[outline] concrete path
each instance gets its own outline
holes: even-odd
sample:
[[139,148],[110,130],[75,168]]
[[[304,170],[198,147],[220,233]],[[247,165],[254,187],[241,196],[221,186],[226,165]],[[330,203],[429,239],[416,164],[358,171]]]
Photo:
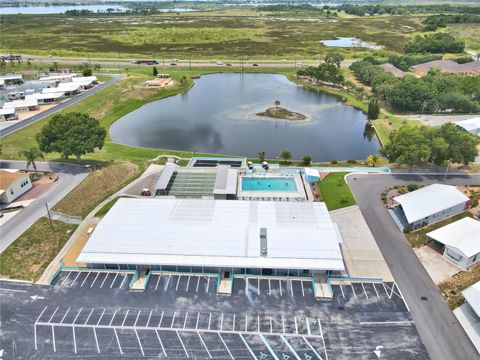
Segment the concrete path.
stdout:
[[[39,197],[22,210],[18,214],[2,225],[1,229],[0,248],[1,253],[24,232],[34,224],[38,219],[46,214],[45,203],[51,208],[72,190],[89,174],[90,170],[78,165],[50,162],[36,162],[38,171],[48,171],[56,173],[59,176],[57,182]],[[8,161],[0,160],[0,168],[26,169],[26,161]]]
[[25,120],[17,122],[14,124],[6,128],[0,129],[0,138],[12,133],[18,130],[36,122],[41,120],[50,115],[66,108],[94,94],[115,83],[123,78],[124,76],[122,73],[117,75],[111,75],[112,79],[104,83],[99,85],[92,89],[71,98],[64,102],[60,103],[56,106],[44,111]]
[[[426,184],[443,182],[443,175],[393,174],[353,174],[347,177],[347,181],[374,237],[408,305],[419,332],[432,360],[471,359],[478,359],[478,353],[474,347],[423,266],[387,211],[380,199],[380,194],[386,187],[397,184],[419,183]],[[453,185],[464,184],[480,184],[480,174],[468,175],[456,174],[447,176],[446,183]]]

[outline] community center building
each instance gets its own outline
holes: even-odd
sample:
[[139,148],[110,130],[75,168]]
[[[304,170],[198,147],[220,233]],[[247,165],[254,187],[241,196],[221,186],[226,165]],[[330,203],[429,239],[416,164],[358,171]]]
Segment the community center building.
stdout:
[[413,229],[437,222],[454,215],[466,209],[470,199],[454,186],[441,184],[433,184],[403,195],[398,196],[393,198],[394,202],[401,208],[405,217],[409,227]]
[[221,273],[224,278],[233,274],[275,275],[290,276],[311,276],[328,272],[339,273],[345,271],[344,262],[340,248],[341,236],[336,225],[332,221],[324,202],[288,202],[199,199],[150,198],[146,199],[120,198],[96,227],[77,259],[78,263],[85,264],[90,268],[153,270],[204,273]]

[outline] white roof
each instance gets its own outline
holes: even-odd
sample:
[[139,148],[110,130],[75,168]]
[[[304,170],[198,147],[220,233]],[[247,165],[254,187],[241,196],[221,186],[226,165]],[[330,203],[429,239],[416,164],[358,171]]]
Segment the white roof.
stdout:
[[0,115],[6,115],[15,114],[15,108],[9,108],[3,109],[5,108],[0,108]]
[[[217,267],[271,268],[294,269],[345,270],[337,233],[324,203],[300,202],[281,202],[225,200],[177,199],[136,199],[120,198],[98,225],[77,259],[79,263],[169,265]],[[260,256],[260,228],[267,228],[267,256]]]
[[25,98],[27,100],[34,100],[53,99],[57,99],[64,96],[64,93],[62,92],[55,92],[53,93],[37,93],[26,95]]
[[47,88],[42,89],[42,93],[53,93],[60,92],[77,91],[81,90],[81,84],[77,83],[59,83],[57,87]]
[[26,99],[24,100],[18,100],[7,102],[4,103],[3,107],[4,109],[9,108],[13,108],[28,107],[37,106],[38,104],[37,100],[36,99],[32,99],[28,100]]
[[238,177],[236,169],[232,169],[229,165],[217,165],[217,172],[213,192],[215,194],[236,194],[237,190],[237,183]]
[[480,281],[470,287],[462,291],[463,296],[470,306],[479,317],[480,317]]
[[86,77],[74,77],[72,78],[72,82],[82,82],[91,83],[97,81],[97,77],[95,76],[88,76]]
[[470,199],[462,193],[454,186],[439,184],[433,184],[406,194],[395,197],[392,199],[401,205],[409,224],[412,223],[457,205],[467,202]]
[[462,127],[464,130],[469,131],[475,130],[480,128],[480,117],[475,117],[477,118],[473,118],[457,122],[456,125]]
[[10,75],[0,76],[0,80],[10,80],[23,79],[23,76],[20,74],[12,74],[14,75]]
[[445,245],[456,249],[468,258],[480,253],[480,221],[474,219],[466,216],[465,218],[449,224],[427,234],[427,236]]
[[304,169],[306,175],[310,177],[314,177],[319,178],[320,176],[319,171],[315,169],[306,167]]
[[62,75],[52,75],[39,78],[38,80],[45,81],[53,81],[67,79],[71,79],[77,75],[74,74],[66,74]]

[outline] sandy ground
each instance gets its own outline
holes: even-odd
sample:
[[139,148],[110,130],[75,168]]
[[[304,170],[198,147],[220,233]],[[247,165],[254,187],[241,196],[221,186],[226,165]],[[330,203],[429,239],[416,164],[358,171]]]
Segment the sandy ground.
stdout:
[[427,272],[437,286],[441,282],[448,279],[460,271],[460,269],[446,260],[440,253],[431,247],[427,245],[423,246],[424,247],[414,249],[417,256]]
[[41,105],[40,104],[39,109],[33,111],[23,112],[19,112],[17,113],[18,117],[18,120],[21,121],[25,120],[46,110],[47,110],[56,106],[58,104],[54,103],[56,104]]
[[81,251],[85,245],[89,237],[87,233],[90,227],[95,227],[98,223],[100,218],[93,218],[91,221],[83,225],[81,225],[82,227],[78,236],[75,241],[68,250],[63,259],[62,258],[64,265],[69,266],[83,266],[86,264],[77,264],[76,260]]

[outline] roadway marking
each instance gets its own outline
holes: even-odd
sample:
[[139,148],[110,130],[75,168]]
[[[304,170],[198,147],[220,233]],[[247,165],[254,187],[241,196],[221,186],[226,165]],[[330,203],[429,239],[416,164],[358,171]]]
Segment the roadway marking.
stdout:
[[303,298],[305,295],[303,281],[300,281],[301,285],[302,293]]
[[93,329],[95,341],[96,343],[97,351],[100,355],[100,350],[97,336],[96,332],[96,328],[94,327]]
[[[186,312],[185,319],[184,320],[183,329],[185,329],[187,321],[188,316],[188,312]],[[148,323],[147,324],[148,326]]]
[[272,318],[270,315],[270,332],[273,333],[273,329]]
[[83,285],[88,278],[91,273],[92,272],[88,272],[86,277],[85,278],[82,282],[80,286],[81,287],[83,287]]
[[59,307],[58,305],[54,312],[51,316],[49,320],[48,319],[49,324],[53,318],[58,310],[59,308]]
[[382,284],[383,286],[388,298],[391,299],[391,295],[390,297],[387,290],[387,288],[383,282]]
[[352,284],[350,284],[351,287],[355,298],[357,298],[357,297],[356,293]]
[[196,291],[194,292],[198,292],[200,280],[200,276],[198,276],[197,279]]
[[111,326],[118,310],[119,309],[115,309],[114,313],[109,324],[109,326]]
[[172,275],[169,275],[169,276],[165,285],[164,290],[167,290],[168,286],[169,283]]
[[34,329],[34,336],[35,346],[35,350],[37,350],[37,340],[36,329],[36,325],[39,320],[43,314],[46,310],[48,306],[45,306],[45,307],[38,317],[36,321],[35,320]]
[[114,332],[116,339],[119,349],[121,355],[123,355],[124,354],[120,344],[117,332],[115,328],[114,327]]
[[299,332],[298,333],[298,328],[297,319],[298,318],[294,317],[295,329],[297,336]]
[[368,300],[368,295],[366,291],[363,283],[361,283],[361,285],[363,289],[365,295]]
[[100,286],[100,288],[102,288],[106,280],[110,274],[110,272],[108,272],[107,275],[102,282]]
[[211,323],[212,313],[210,313],[209,317],[208,326],[208,330],[210,330]]
[[60,323],[63,323],[64,318],[65,319],[71,308],[69,307],[60,321]]
[[116,278],[117,278],[119,273],[116,273],[114,278],[110,286],[110,290],[112,288],[114,283],[115,283]]
[[175,291],[178,291],[178,289],[180,281],[181,276],[179,274],[177,282],[175,289]]
[[311,335],[311,331],[309,323],[309,320],[307,316],[306,320],[306,324],[308,335]]
[[403,321],[389,321],[381,322],[379,321],[363,322],[358,323],[363,326],[368,326],[383,325],[387,326],[392,325],[410,325],[414,324],[414,321],[405,320]]
[[61,286],[63,287],[64,284],[71,274],[73,272],[68,272],[67,276],[65,278],[60,285]]
[[283,296],[282,291],[282,281],[281,280],[277,280],[279,281],[280,295],[281,296]]
[[[223,325],[224,315],[222,312],[221,317],[221,330],[223,330]],[[198,326],[198,321],[197,324]]]
[[170,327],[173,328],[173,326],[175,319],[176,315],[176,311],[174,311]]
[[189,357],[189,355],[181,338],[177,330],[176,332],[177,336],[179,339],[185,353],[187,357],[188,359]]
[[186,292],[188,292],[189,285],[191,276],[188,276],[188,278],[186,288]]
[[253,351],[242,335],[243,334],[239,334],[240,337],[244,343],[251,355],[255,360],[258,360]]
[[145,354],[141,343],[140,340],[138,333],[136,329],[134,329],[135,334],[140,347],[140,349],[143,357],[144,355],[145,357]]
[[158,326],[159,327],[160,327],[163,319],[164,314],[164,310],[162,310],[162,312]]
[[74,351],[76,355],[77,353],[77,348],[76,341],[75,328],[76,327],[72,326],[72,330],[74,345]]
[[232,331],[235,331],[235,321],[236,315],[234,312],[233,317],[233,324]]
[[95,308],[92,308],[92,309],[87,318],[84,324],[85,326],[88,322],[88,321],[90,318]]
[[218,335],[226,349],[232,359],[233,360],[235,360],[232,354],[229,349],[220,333],[218,333]]
[[197,317],[195,329],[198,329],[198,326],[200,313],[199,311],[197,314]]
[[294,296],[293,289],[293,284],[291,280],[289,280],[290,287],[291,293],[292,298]]
[[134,325],[135,328],[137,323],[137,322],[139,318],[141,311],[141,309],[139,309],[136,319]]
[[161,277],[161,273],[158,277],[155,287],[155,290],[157,290]]
[[209,358],[213,358],[212,357],[203,339],[198,331],[197,330],[197,334],[201,341],[201,342],[203,345],[205,349],[206,350],[209,357]]
[[328,356],[327,351],[323,334],[323,331],[320,319],[318,317],[317,320],[319,325],[319,329],[321,336],[323,344],[325,356],[326,358],[326,360],[328,360]]
[[154,310],[151,310],[146,324],[146,327],[148,327],[149,323],[150,322],[153,311]]
[[128,316],[129,310],[128,308],[124,319],[122,323],[122,327],[123,327]]
[[305,337],[306,336],[302,336],[302,338],[305,342],[310,348],[315,355],[321,360],[323,360],[321,356],[319,354],[315,349]]
[[284,336],[281,336],[281,338],[285,344],[289,349],[294,356],[297,360],[301,360],[301,359],[297,353],[295,351],[291,345],[286,339]]
[[339,285],[342,293],[343,299],[345,299],[346,298],[344,292],[342,285],[341,284]]
[[269,289],[269,295],[271,295],[271,282],[269,277],[268,281]]
[[119,289],[123,288],[124,283],[128,276],[126,275],[128,274],[125,274],[119,288],[121,288]]
[[97,323],[97,327],[100,323],[100,322],[102,319],[106,311],[106,309],[105,307]]
[[155,330],[155,332],[159,341],[160,344],[163,352],[165,356],[166,357],[167,357],[167,353],[166,353],[165,349],[161,340],[161,338],[159,334],[158,330]]
[[262,340],[269,351],[274,359],[276,360],[280,360],[274,352],[270,345],[267,341],[263,334],[259,334],[259,336]]
[[282,322],[283,332],[285,335],[285,321],[283,313],[282,315]]
[[81,272],[78,272],[77,276],[75,278],[72,283],[68,286],[69,288],[73,286],[73,285],[76,281],[79,276],[80,276]]
[[372,283],[374,289],[378,299],[380,299],[380,297],[377,290],[375,286],[375,283]]
[[54,330],[54,326],[52,324],[51,328],[52,336],[52,341],[53,339],[52,343],[54,352],[56,352],[55,336]]

